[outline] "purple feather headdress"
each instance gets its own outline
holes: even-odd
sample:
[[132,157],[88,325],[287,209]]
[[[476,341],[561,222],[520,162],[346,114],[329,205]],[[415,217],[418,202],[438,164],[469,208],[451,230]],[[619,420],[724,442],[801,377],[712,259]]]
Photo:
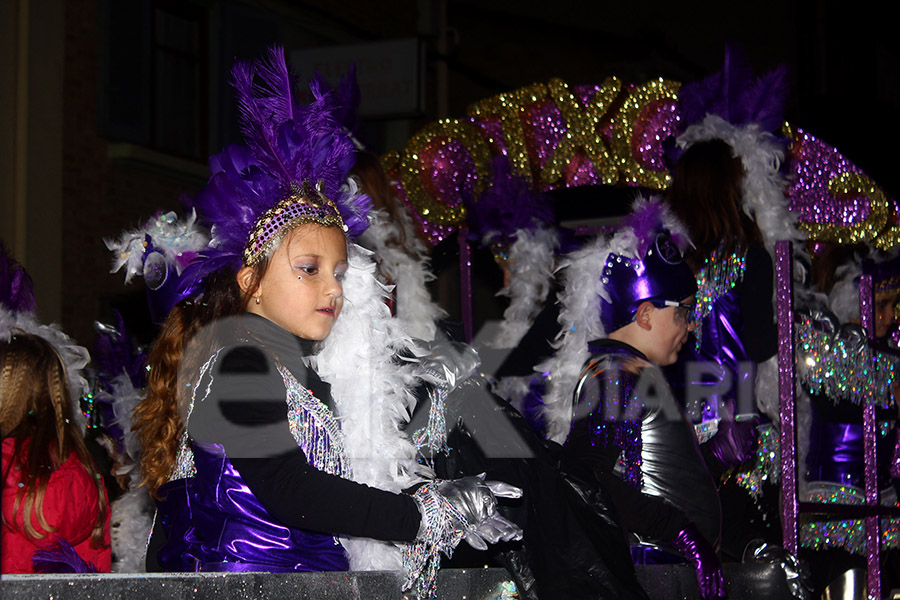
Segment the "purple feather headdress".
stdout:
[[241,116],[241,127],[246,142],[242,145],[231,145],[209,159],[211,177],[206,187],[194,198],[189,207],[196,209],[199,217],[211,230],[210,248],[202,253],[203,258],[186,273],[186,285],[223,266],[239,267],[243,264],[255,264],[292,228],[302,223],[316,223],[327,226],[340,226],[352,239],[365,231],[371,201],[346,179],[354,160],[354,147],[349,135],[336,120],[337,104],[333,94],[324,90],[319,80],[311,82],[312,103],[302,106],[292,94],[294,79],[287,65],[282,47],[272,47],[264,58],[251,63],[237,62],[233,68],[232,77]]
[[530,189],[525,179],[512,173],[511,165],[505,156],[499,155],[492,160],[492,179],[477,201],[467,203],[467,220],[471,236],[494,250],[495,255],[504,253],[514,241],[518,230],[533,230],[550,225],[555,221],[550,195],[535,192]]
[[668,156],[674,165],[682,153],[694,144],[711,140],[723,140],[731,147],[733,156],[740,158],[745,171],[741,182],[742,206],[745,214],[756,221],[763,235],[765,247],[773,256],[775,240],[802,240],[796,225],[796,216],[789,211],[785,197],[785,180],[781,168],[787,141],[780,136],[780,130],[784,123],[783,112],[788,89],[786,68],[781,67],[757,78],[745,64],[737,49],[730,46],[726,48],[725,62],[722,71],[699,82],[684,84],[679,91],[679,106],[683,131],[676,140],[677,147]]

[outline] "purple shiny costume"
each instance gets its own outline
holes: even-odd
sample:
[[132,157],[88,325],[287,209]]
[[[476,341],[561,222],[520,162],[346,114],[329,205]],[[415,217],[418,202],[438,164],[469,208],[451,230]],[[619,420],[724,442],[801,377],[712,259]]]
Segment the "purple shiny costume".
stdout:
[[348,570],[349,564],[342,547],[332,535],[288,527],[276,521],[268,514],[231,464],[220,445],[194,442],[193,453],[197,473],[194,477],[170,481],[159,490],[166,500],[159,503],[158,526],[164,527],[169,541],[158,555],[161,566],[169,571],[249,571],[282,572]]

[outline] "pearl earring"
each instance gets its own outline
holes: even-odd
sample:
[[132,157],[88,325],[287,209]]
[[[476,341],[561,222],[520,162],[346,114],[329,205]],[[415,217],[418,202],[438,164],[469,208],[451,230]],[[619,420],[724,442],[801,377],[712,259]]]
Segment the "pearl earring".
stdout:
[[260,304],[260,299],[259,297],[255,297],[255,302],[257,305]]

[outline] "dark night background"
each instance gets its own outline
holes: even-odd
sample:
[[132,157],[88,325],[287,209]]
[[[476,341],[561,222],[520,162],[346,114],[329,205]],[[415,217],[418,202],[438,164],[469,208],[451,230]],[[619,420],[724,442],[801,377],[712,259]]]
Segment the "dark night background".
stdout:
[[[633,84],[659,77],[680,81],[696,80],[720,69],[726,41],[736,42],[757,74],[785,64],[792,84],[786,119],[833,145],[866,172],[894,199],[900,196],[893,146],[900,132],[898,50],[893,41],[893,22],[873,4],[817,0],[786,2],[635,2],[412,0],[392,2],[350,1],[208,0],[87,0],[51,1],[3,0],[0,17],[0,237],[34,277],[41,318],[58,322],[84,345],[93,343],[92,320],[111,320],[111,308],[131,304],[143,294],[141,282],[124,285],[122,274],[108,274],[111,259],[101,241],[141,222],[160,209],[177,211],[181,194],[193,194],[205,182],[205,157],[235,138],[236,128],[227,74],[234,57],[253,58],[269,43],[280,43],[291,51],[415,36],[424,47],[424,105],[414,113],[366,119],[360,135],[376,151],[398,150],[422,126],[442,116],[461,117],[471,102],[557,76],[570,84],[598,83],[611,74]],[[478,267],[487,280],[498,277],[489,265]]]

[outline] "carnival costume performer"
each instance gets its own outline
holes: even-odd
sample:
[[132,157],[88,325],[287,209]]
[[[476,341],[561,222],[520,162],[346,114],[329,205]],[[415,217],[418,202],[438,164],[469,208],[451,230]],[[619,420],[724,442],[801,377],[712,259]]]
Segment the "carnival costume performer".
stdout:
[[547,375],[543,406],[548,438],[564,445],[562,469],[609,492],[628,532],[680,553],[694,565],[702,598],[718,598],[726,596],[720,565],[714,549],[720,537],[720,509],[714,481],[702,457],[694,431],[657,366],[673,363],[692,326],[693,302],[696,285],[690,269],[682,260],[679,246],[687,243],[682,227],[661,203],[638,200],[630,223],[610,238],[599,238],[564,259],[565,288],[561,296],[562,337],[556,355],[535,369]]
[[0,435],[2,439],[2,526],[0,536],[0,573],[110,571],[110,512],[103,480],[83,440],[84,424],[77,402],[88,385],[81,373],[89,359],[87,350],[75,344],[58,327],[42,325],[36,319],[30,279],[25,271],[8,256],[0,243]]
[[[450,553],[463,536],[474,546],[519,536],[519,529],[496,514],[496,495],[517,495],[517,490],[476,476],[456,481],[427,481],[415,463],[413,446],[396,429],[409,405],[390,405],[374,392],[362,399],[387,414],[381,422],[353,423],[360,403],[345,404],[354,390],[372,391],[375,376],[365,361],[355,363],[360,346],[335,346],[329,336],[347,320],[363,339],[379,326],[375,314],[351,314],[366,303],[363,288],[349,285],[354,278],[373,282],[374,261],[346,240],[365,227],[366,200],[344,181],[353,161],[350,137],[334,123],[329,96],[313,85],[314,102],[303,108],[291,94],[292,83],[281,49],[273,48],[266,59],[252,64],[236,63],[233,74],[247,145],[232,145],[209,160],[213,176],[192,203],[201,221],[211,227],[211,245],[182,273],[183,289],[200,289],[200,295],[175,305],[150,353],[149,395],[136,411],[143,448],[142,465],[146,484],[159,503],[151,552],[165,570],[274,571],[346,570],[354,561],[335,535],[371,538],[400,543],[407,575],[404,587],[421,596],[432,593],[440,552]],[[362,444],[391,458],[393,480],[388,487],[421,484],[413,494],[379,490],[354,480],[383,464],[354,450]],[[367,440],[364,430],[381,428],[387,422],[397,435]],[[322,380],[341,368],[358,372],[355,381]],[[392,348],[380,348],[382,356],[389,361]]]

